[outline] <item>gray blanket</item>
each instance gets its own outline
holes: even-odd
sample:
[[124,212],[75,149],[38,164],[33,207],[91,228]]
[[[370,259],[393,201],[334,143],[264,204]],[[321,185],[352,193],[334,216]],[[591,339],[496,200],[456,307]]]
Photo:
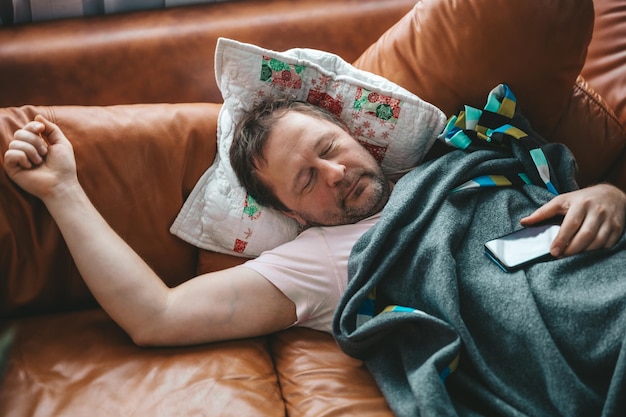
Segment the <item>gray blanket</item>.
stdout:
[[[610,250],[599,250],[535,265],[513,273],[505,273],[483,254],[483,244],[488,240],[519,228],[519,220],[555,196],[540,186],[474,189],[449,194],[457,185],[480,175],[519,170],[520,160],[501,150],[479,150],[469,153],[457,150],[417,169],[398,182],[378,224],[358,241],[350,258],[348,288],[336,312],[333,331],[338,344],[347,354],[363,360],[379,385],[393,411],[399,416],[625,416],[626,408],[626,237]],[[558,144],[546,147],[563,192],[574,188],[574,165],[568,150]],[[362,325],[357,325],[357,317],[375,289],[376,314]],[[386,305],[402,306],[395,311],[379,313]]]

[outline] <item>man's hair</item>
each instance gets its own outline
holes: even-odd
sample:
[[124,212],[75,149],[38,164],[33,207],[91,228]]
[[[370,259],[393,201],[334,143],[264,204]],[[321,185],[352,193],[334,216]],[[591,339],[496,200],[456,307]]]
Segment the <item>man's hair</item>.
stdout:
[[290,99],[278,98],[269,98],[262,101],[253,107],[235,126],[233,141],[230,148],[230,162],[241,184],[246,190],[259,204],[282,211],[288,212],[292,211],[278,199],[272,187],[260,179],[258,174],[259,162],[266,162],[264,151],[267,140],[278,119],[285,115],[289,111],[296,111],[323,120],[329,121],[347,130],[343,121],[324,108],[305,102]]

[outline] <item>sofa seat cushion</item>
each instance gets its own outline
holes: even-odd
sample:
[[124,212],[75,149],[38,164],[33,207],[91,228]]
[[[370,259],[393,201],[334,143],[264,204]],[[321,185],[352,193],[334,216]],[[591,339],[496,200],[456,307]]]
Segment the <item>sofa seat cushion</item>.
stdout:
[[207,416],[284,416],[284,407],[272,359],[269,354],[267,340],[260,338],[183,348],[146,349],[135,346],[127,335],[102,310],[87,310],[79,312],[43,316],[2,323],[15,325],[17,333],[6,375],[0,386],[0,415],[6,417],[21,416],[167,416],[184,415]]
[[312,417],[347,415],[382,417],[392,415],[380,391],[361,361],[349,357],[341,351],[329,334],[301,328],[290,329],[271,336],[180,348],[140,348],[100,309],[0,321],[0,332],[11,326],[17,333],[10,353],[7,371],[0,385],[0,417],[147,416],[270,416]]
[[277,374],[288,416],[304,416],[327,417],[336,416],[389,417],[393,415],[374,380],[361,361],[348,356],[340,350],[330,334],[302,328],[294,328],[275,334],[270,341],[270,347],[276,366]]

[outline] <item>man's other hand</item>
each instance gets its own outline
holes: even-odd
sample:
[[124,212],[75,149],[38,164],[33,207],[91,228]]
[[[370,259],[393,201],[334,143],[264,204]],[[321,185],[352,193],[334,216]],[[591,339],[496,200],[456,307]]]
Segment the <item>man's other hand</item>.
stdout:
[[557,216],[564,216],[560,231],[553,242],[551,248],[551,254],[556,257],[573,255],[580,252],[593,250],[601,248],[609,248],[615,244],[623,233],[626,221],[626,194],[619,189],[609,184],[599,184],[590,187],[557,196],[527,217],[521,219],[522,226],[527,226],[547,220]]

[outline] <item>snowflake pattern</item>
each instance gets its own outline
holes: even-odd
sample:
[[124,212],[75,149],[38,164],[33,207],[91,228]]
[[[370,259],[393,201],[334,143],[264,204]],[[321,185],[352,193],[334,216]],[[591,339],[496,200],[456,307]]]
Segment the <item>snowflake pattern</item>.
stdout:
[[332,113],[340,119],[343,109],[343,103],[340,97],[334,98],[325,92],[320,91],[316,90],[310,90],[307,98],[307,102],[326,109]]
[[371,143],[360,140],[358,141],[367,149],[369,153],[373,155],[376,160],[379,164],[382,163],[383,160],[387,150],[387,146],[378,146]]
[[352,125],[351,132],[376,159],[380,164],[383,161],[390,141],[400,115],[401,107],[401,100],[375,92],[366,89],[361,87],[357,87],[351,115],[352,119]]
[[396,123],[400,114],[401,107],[400,106],[400,100],[358,87],[354,103],[354,108],[371,115],[385,122]]

